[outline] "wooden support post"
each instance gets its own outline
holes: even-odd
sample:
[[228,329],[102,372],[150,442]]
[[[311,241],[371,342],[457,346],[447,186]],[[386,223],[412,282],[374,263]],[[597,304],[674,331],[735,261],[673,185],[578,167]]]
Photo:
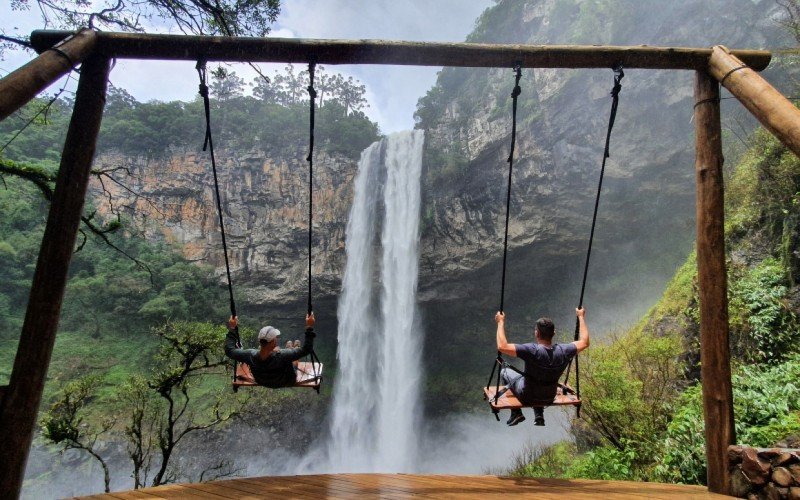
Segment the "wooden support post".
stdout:
[[95,32],[91,30],[83,30],[60,43],[51,49],[44,52],[35,59],[0,79],[0,122],[28,102],[39,93],[84,60],[91,52],[95,46],[96,38]]
[[697,260],[700,308],[701,374],[705,430],[707,466],[707,481],[709,490],[716,493],[727,494],[729,487],[727,460],[727,447],[735,442],[732,387],[728,338],[729,334],[724,226],[723,163],[719,95],[719,83],[705,71],[697,71],[695,83],[696,173],[696,204]]
[[27,309],[11,377],[0,407],[0,496],[13,499],[20,495],[26,463],[34,432],[40,402],[54,344],[67,277],[81,216],[105,100],[110,60],[100,57],[91,57],[82,66],[73,112],[66,138],[59,171],[33,280]]
[[712,50],[712,54],[709,60],[709,73],[718,80],[760,121],[762,125],[775,135],[781,142],[800,157],[800,110],[756,72],[746,65],[726,48],[722,46],[715,46]]

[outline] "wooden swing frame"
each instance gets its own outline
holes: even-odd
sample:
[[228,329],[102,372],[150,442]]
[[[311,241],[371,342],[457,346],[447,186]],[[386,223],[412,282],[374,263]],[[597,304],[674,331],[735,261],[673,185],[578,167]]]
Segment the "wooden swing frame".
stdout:
[[0,119],[4,119],[80,63],[80,80],[33,281],[17,352],[8,386],[0,386],[0,490],[18,497],[55,339],[68,270],[84,202],[104,105],[111,60],[120,58],[244,62],[308,62],[313,59],[320,64],[377,64],[473,67],[574,68],[607,68],[691,70],[695,72],[694,120],[696,133],[697,256],[700,303],[701,362],[709,491],[720,493],[728,492],[727,447],[735,442],[728,331],[727,282],[725,262],[720,99],[720,82],[783,143],[800,157],[800,111],[756,73],[768,66],[772,54],[766,51],[693,48],[630,46],[562,46],[408,42],[371,40],[307,40],[268,38],[215,37],[83,31],[76,33],[61,31],[34,31],[30,42],[41,55],[0,80]]

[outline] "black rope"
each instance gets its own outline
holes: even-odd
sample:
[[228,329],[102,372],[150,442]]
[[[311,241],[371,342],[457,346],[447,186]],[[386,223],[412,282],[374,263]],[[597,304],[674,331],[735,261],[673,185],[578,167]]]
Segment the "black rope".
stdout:
[[720,85],[724,85],[724,83],[727,79],[730,76],[734,73],[738,71],[749,67],[743,63],[742,65],[734,68],[730,70],[724,75],[722,79],[720,79]]
[[510,214],[510,206],[512,185],[513,159],[515,149],[516,137],[516,127],[517,105],[518,97],[521,93],[521,88],[519,84],[521,77],[521,66],[519,63],[514,65],[515,75],[515,86],[511,94],[512,100],[512,127],[510,152],[507,161],[509,165],[508,174],[508,181],[506,201],[506,210],[503,257],[500,302],[499,311],[504,312],[504,299],[508,245],[508,234]]
[[[518,98],[521,93],[520,81],[521,77],[521,63],[516,63],[513,68],[515,72],[515,85],[511,93],[512,101],[512,127],[510,152],[507,161],[509,165],[508,174],[508,181],[506,201],[506,210],[504,236],[502,270],[501,287],[499,311],[504,313],[504,297],[506,276],[508,245],[508,238],[513,167],[513,162],[516,140],[516,123]],[[498,349],[497,354],[486,388],[488,391],[495,374],[495,369],[497,372],[495,394],[493,398],[495,404],[502,394],[500,391],[500,384],[502,367],[505,363],[502,357],[502,353]],[[498,422],[499,420],[498,412],[493,410]]]
[[[621,81],[624,76],[623,68],[620,66],[614,69],[614,84],[611,93],[612,99],[612,103],[607,130],[603,157],[595,201],[591,228],[584,268],[578,308],[582,308],[587,279],[592,247],[593,239],[595,231],[600,198],[606,162],[610,155],[610,139],[616,116],[619,100],[619,94],[622,88]],[[575,364],[576,382],[576,396],[580,400],[580,390],[579,361],[577,355],[574,359]],[[576,316],[576,322],[574,336],[574,340],[578,341],[580,330],[580,320]],[[566,385],[571,371],[572,361],[571,361],[566,371],[564,385]],[[578,406],[578,417],[580,414],[580,406]]]
[[694,104],[693,109],[695,109],[699,106],[703,104],[710,103],[719,103],[721,99],[720,97],[711,97],[713,98],[708,98],[698,101]]
[[70,69],[74,69],[76,65],[75,61],[66,53],[57,47],[51,47],[48,51],[52,51],[66,61],[69,65]]
[[[200,79],[199,92],[203,99],[205,114],[206,129],[203,147],[203,151],[208,150],[210,154],[213,176],[216,201],[225,262],[230,304],[230,310],[233,317],[237,316],[236,312],[228,253],[219,186],[211,129],[209,92],[208,92],[206,68],[206,62],[202,59],[197,62],[196,68]],[[237,340],[238,342],[238,326],[236,329]]]
[[312,61],[309,64],[309,85],[307,89],[309,95],[310,101],[309,140],[309,152],[306,159],[309,165],[309,195],[308,218],[308,301],[307,308],[308,314],[311,314],[313,309],[312,304],[312,248],[313,196],[313,160],[314,140],[315,118],[315,105],[317,93],[314,87],[314,75],[316,63]]

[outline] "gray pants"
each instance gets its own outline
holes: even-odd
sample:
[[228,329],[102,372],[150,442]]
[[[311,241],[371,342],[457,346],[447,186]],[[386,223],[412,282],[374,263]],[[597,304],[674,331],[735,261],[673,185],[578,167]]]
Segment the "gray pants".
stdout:
[[[508,368],[502,368],[501,373],[501,377],[503,382],[506,386],[510,387],[516,396],[523,394],[525,387],[525,380],[524,376]],[[538,406],[533,408],[535,418],[543,418],[544,407]]]

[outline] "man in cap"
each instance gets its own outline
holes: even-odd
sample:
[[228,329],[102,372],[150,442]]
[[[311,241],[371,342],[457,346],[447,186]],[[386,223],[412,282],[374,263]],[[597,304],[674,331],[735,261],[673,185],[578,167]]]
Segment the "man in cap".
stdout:
[[265,326],[258,332],[259,349],[244,349],[237,346],[238,335],[236,330],[238,326],[238,317],[230,317],[228,324],[228,332],[225,342],[225,354],[235,361],[246,364],[250,367],[254,379],[260,385],[273,388],[294,386],[296,380],[297,360],[311,353],[315,334],[313,328],[315,321],[314,315],[311,313],[306,316],[306,323],[305,338],[302,346],[282,349],[278,349],[278,338],[281,334],[279,330],[271,326]]

